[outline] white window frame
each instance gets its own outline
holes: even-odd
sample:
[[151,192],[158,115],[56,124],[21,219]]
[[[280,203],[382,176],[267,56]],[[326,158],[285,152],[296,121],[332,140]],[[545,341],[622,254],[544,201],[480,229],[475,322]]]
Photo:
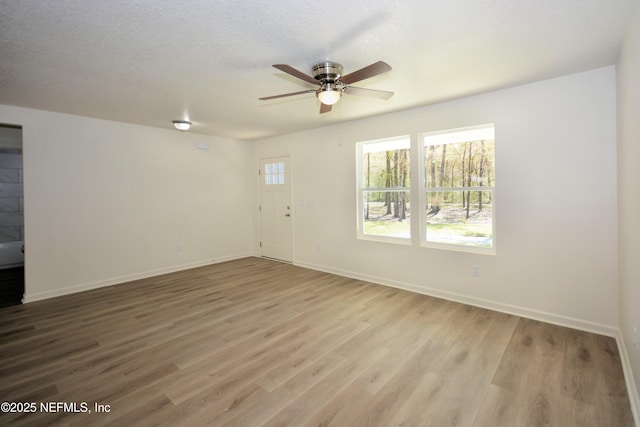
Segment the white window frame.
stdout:
[[[427,223],[426,219],[427,199],[427,193],[430,191],[452,191],[451,188],[426,188],[425,146],[424,137],[433,137],[442,136],[441,144],[472,141],[475,141],[474,136],[475,132],[490,128],[495,132],[495,124],[491,123],[482,125],[431,132],[421,133],[418,137],[418,148],[417,152],[420,160],[419,166],[419,212],[417,220],[419,224],[419,244],[423,247],[495,255],[496,251],[496,197],[495,185],[490,187],[485,186],[463,187],[453,189],[463,191],[490,191],[492,194],[492,246],[488,248],[452,243],[434,242],[427,241]],[[468,131],[469,138],[451,139],[447,140],[450,134],[465,133]]]
[[[410,237],[389,236],[366,234],[364,231],[365,223],[364,214],[365,210],[364,201],[364,196],[366,192],[398,192],[405,191],[412,201],[413,194],[412,190],[413,184],[413,179],[409,187],[379,188],[365,188],[364,182],[364,147],[367,145],[391,143],[402,141],[406,141],[409,150],[410,168],[413,169],[413,147],[411,135],[404,135],[387,138],[358,142],[356,145],[356,169],[357,177],[356,181],[357,199],[357,238],[363,240],[367,240],[408,245],[412,245],[413,233],[413,224],[410,228]],[[416,218],[411,218],[412,223]],[[411,211],[413,214],[414,210],[412,207]],[[413,178],[413,171],[411,175]]]

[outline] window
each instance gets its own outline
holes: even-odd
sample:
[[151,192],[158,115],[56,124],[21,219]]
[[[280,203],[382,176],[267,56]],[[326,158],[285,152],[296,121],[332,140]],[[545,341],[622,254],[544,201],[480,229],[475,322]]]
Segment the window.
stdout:
[[[358,238],[484,253],[495,253],[495,130],[493,124],[422,134],[412,139],[410,135],[380,140],[357,143],[357,186]],[[413,157],[413,163],[420,165],[412,183],[410,165]],[[413,212],[411,199],[412,192],[418,203]],[[415,218],[412,235],[411,215]]]
[[271,163],[265,164],[265,185],[280,185],[285,184],[285,164],[282,162],[278,163]]
[[423,238],[422,243],[427,246],[451,245],[484,251],[493,251],[495,245],[494,236],[495,224],[493,212],[495,196],[495,156],[494,125],[488,125],[443,132],[425,134],[421,136],[423,155],[422,181],[424,185],[422,193],[424,199],[422,203],[424,216],[422,234]]
[[362,142],[358,144],[358,216],[358,237],[376,240],[405,240],[410,243],[411,233],[410,219],[411,215],[410,190],[410,140],[408,136],[369,142]]

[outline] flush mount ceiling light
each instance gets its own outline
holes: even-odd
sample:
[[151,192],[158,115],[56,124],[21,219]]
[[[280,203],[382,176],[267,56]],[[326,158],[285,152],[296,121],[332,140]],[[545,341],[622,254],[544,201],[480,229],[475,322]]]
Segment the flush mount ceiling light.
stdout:
[[175,128],[182,131],[185,131],[189,129],[192,123],[188,121],[184,120],[173,120],[172,122]]

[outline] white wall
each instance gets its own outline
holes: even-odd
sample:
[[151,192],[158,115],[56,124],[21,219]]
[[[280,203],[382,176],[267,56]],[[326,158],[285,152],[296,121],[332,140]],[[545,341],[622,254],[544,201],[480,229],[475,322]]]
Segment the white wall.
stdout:
[[[634,395],[637,413],[640,413],[640,399],[638,395],[640,388],[640,178],[640,83],[637,78],[640,74],[640,1],[636,1],[635,11],[631,18],[618,66],[618,168],[619,228],[620,325],[621,335],[629,357],[628,363],[635,378],[635,388]],[[640,419],[635,420],[640,426]]]
[[[167,129],[161,129],[28,109],[0,106],[0,122],[23,126],[26,269],[26,302],[198,265],[250,255],[253,237],[250,225],[252,204],[250,189],[251,144],[244,142]],[[208,144],[209,150],[203,151],[196,148],[199,143]]]
[[[290,154],[292,160],[293,178],[294,263],[301,265],[415,290],[501,310],[614,335],[618,325],[617,255],[615,69],[609,67],[463,99],[285,136],[261,140],[254,145],[255,164],[259,158]],[[492,256],[356,240],[355,145],[357,141],[476,125],[496,123],[496,177],[497,255]],[[475,264],[481,267],[481,278],[472,278],[470,267]],[[339,108],[350,108],[347,98],[330,114],[339,114]],[[313,207],[300,206],[306,200],[313,200]],[[258,199],[257,178],[254,182],[254,198]]]

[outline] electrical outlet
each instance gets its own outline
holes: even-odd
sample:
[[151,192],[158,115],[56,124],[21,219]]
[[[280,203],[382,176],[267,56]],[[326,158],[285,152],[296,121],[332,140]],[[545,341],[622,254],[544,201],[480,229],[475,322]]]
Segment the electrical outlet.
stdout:
[[182,252],[183,246],[182,248],[182,244],[176,244],[176,251],[178,252]]
[[320,243],[316,243],[316,244],[315,248],[317,253],[320,253],[321,251],[321,245]]
[[471,270],[472,276],[475,277],[480,277],[480,266],[478,265],[472,265]]

